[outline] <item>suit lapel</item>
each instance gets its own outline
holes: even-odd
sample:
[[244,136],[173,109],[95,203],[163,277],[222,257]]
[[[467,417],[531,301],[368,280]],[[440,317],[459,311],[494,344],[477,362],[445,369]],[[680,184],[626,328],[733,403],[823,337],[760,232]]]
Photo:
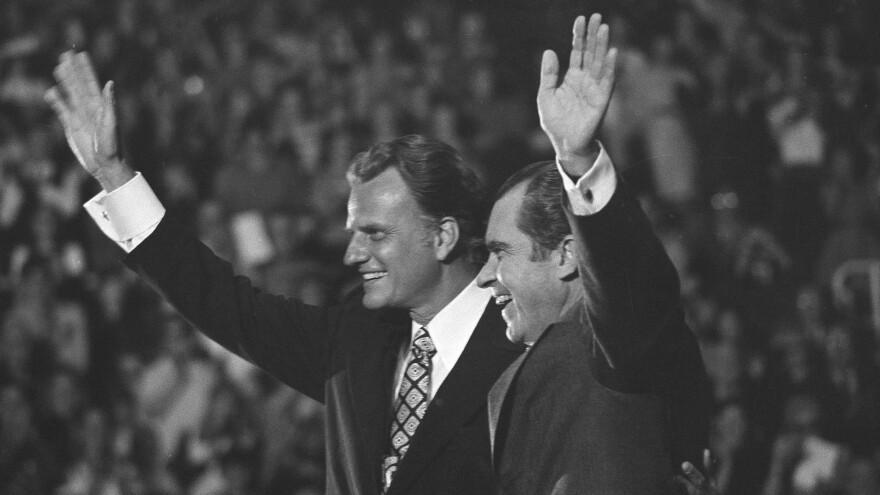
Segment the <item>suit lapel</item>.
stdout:
[[531,350],[542,341],[555,325],[550,325],[541,332],[534,343],[529,347],[503,372],[490,391],[488,397],[488,415],[491,452],[491,461],[495,470],[498,447],[502,445],[506,434],[506,425],[499,424],[504,418],[503,414],[510,414],[505,409],[505,402],[509,395],[510,390],[518,375],[526,359],[532,354]]
[[382,458],[388,446],[392,411],[392,385],[399,350],[409,335],[410,321],[407,314],[385,311],[376,321],[376,328],[365,328],[359,331],[361,340],[354,351],[350,362],[352,406],[357,437],[356,444],[360,453],[359,460],[356,464],[361,473],[364,489],[368,492],[378,489]]
[[499,375],[522,352],[523,347],[508,341],[504,332],[506,326],[496,305],[490,301],[459,359],[432,400],[424,418],[413,439],[410,447],[399,468],[389,493],[403,493],[409,486],[447,444],[461,426],[486,405],[487,393]]
[[491,455],[493,467],[496,453],[495,444],[496,433],[503,406],[509,390],[528,352],[524,352],[508,367],[497,381],[488,394],[488,414]]

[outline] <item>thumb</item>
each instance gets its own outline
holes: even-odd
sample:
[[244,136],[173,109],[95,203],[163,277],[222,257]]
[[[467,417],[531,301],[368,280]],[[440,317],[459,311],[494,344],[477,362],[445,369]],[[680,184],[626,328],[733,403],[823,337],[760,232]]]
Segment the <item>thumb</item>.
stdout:
[[539,91],[546,91],[556,89],[558,81],[559,63],[557,56],[552,50],[545,50],[543,53],[541,65],[541,73]]
[[105,85],[102,91],[102,102],[98,125],[97,147],[96,151],[108,158],[117,155],[116,130],[117,123],[116,121],[115,108],[114,85],[113,81],[108,81]]

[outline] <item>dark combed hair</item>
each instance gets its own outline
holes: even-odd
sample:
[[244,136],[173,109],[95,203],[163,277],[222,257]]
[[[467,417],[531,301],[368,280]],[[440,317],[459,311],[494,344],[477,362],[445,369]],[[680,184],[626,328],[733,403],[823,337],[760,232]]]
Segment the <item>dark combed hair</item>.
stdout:
[[474,263],[485,262],[485,250],[483,241],[488,213],[488,204],[484,186],[474,172],[464,164],[460,155],[454,148],[440,141],[431,139],[421,135],[409,135],[377,144],[355,156],[348,170],[348,180],[353,183],[370,181],[389,168],[397,170],[418,204],[426,215],[436,221],[446,217],[454,217],[458,222],[461,238],[454,251],[454,255],[466,255]]
[[572,233],[564,211],[562,202],[563,184],[555,163],[551,160],[530,164],[511,175],[500,187],[496,195],[496,201],[521,183],[526,183],[523,201],[517,215],[517,227],[531,238],[533,246],[533,260],[545,259],[549,252],[559,247],[565,236]]

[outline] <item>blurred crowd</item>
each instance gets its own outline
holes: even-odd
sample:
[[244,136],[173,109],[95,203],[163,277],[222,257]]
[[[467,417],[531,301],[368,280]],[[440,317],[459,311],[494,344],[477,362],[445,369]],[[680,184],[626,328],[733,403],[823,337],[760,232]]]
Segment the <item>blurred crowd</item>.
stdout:
[[[869,1],[709,0],[586,2],[534,16],[503,15],[505,2],[272,0],[253,2],[178,0],[1,0],[0,5],[0,494],[164,495],[307,494],[323,492],[323,406],[285,387],[202,337],[118,262],[123,252],[101,235],[80,206],[98,190],[69,151],[60,125],[43,100],[58,55],[67,50],[89,50],[101,80],[115,79],[124,155],[149,180],[168,210],[262,288],[317,304],[333,303],[357,281],[340,263],[345,244],[346,167],[354,154],[374,143],[410,133],[425,133],[455,146],[492,189],[526,162],[552,158],[552,149],[537,124],[533,100],[542,48],[563,49],[573,15],[603,8],[620,55],[617,87],[600,137],[627,181],[634,186],[682,277],[683,299],[692,328],[699,338],[717,402],[710,445],[717,459],[717,484],[722,494],[880,494],[880,67],[877,5]],[[508,29],[532,21],[532,31]]]

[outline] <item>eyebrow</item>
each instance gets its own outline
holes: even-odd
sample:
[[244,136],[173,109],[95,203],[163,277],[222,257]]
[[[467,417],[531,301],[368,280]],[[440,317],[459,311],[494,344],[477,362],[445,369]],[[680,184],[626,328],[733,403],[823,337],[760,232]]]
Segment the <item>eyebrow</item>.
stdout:
[[489,252],[507,251],[510,247],[510,245],[506,243],[499,241],[492,240],[487,242],[486,246]]
[[346,226],[345,230],[350,233],[354,233],[356,231],[368,233],[375,232],[387,232],[391,230],[391,227],[387,225],[375,223],[369,223],[364,225],[356,226]]

